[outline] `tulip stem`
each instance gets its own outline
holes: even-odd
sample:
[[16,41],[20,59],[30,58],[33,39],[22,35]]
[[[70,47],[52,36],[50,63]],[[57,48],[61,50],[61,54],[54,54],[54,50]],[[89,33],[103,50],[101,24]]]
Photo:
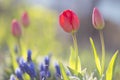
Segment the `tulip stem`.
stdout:
[[76,34],[74,32],[72,35],[73,40],[74,48],[76,54],[75,54],[76,56],[75,60],[76,58],[75,62],[76,60],[75,66],[76,72],[78,69],[78,47],[77,43]]
[[17,40],[19,51],[19,55],[22,56],[21,49],[20,37],[18,37]]
[[100,36],[101,43],[102,51],[102,75],[104,71],[105,61],[105,47],[104,40],[103,31],[100,30],[99,32]]

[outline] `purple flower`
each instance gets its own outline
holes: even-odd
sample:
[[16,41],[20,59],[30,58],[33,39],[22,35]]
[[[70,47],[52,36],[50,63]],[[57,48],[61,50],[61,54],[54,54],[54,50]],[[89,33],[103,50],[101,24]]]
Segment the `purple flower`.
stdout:
[[14,75],[13,74],[10,76],[10,80],[16,80]]
[[60,66],[57,64],[55,64],[56,74],[55,73],[56,77],[61,77]]
[[18,61],[19,67],[24,74],[26,70],[25,69],[25,65],[26,63],[23,58],[19,58]]
[[31,56],[32,55],[32,51],[30,50],[28,50],[27,55],[27,62],[28,62],[32,61]]
[[22,74],[22,70],[21,72],[20,68],[17,68],[15,71],[16,77],[17,75],[18,80],[23,80]]
[[[42,80],[43,77],[45,79],[51,77],[51,73],[49,69],[50,61],[50,56],[46,56],[44,59],[44,64],[40,64],[40,80]],[[42,74],[43,73],[45,74]]]
[[40,80],[46,80],[46,76],[45,71],[41,71],[40,74]]
[[36,74],[34,64],[33,62],[30,62],[29,67],[30,73],[29,74],[31,78],[35,78],[36,76]]
[[50,57],[48,56],[47,55],[44,59],[45,65],[48,65],[49,66],[50,61]]
[[35,68],[33,62],[28,63],[30,64],[26,63],[24,63],[24,67],[25,71],[31,78],[32,79],[34,79],[36,76]]
[[44,71],[44,66],[41,62],[40,67],[40,72],[43,71]]

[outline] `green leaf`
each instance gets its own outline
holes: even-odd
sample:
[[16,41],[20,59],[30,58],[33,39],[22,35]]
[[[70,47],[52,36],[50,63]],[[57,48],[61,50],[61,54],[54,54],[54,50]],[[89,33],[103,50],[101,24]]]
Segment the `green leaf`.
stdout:
[[72,46],[71,49],[70,47],[71,52],[69,60],[69,67],[74,70],[75,70],[75,66],[76,62],[75,63],[76,59],[76,55],[74,54],[76,54],[74,49],[73,48]]
[[78,72],[77,71],[72,69],[73,68],[67,67],[69,70],[72,76],[73,75],[78,75]]
[[115,65],[115,61],[116,61],[119,50],[118,52],[118,49],[112,57],[110,62],[109,63],[108,67],[106,71],[106,80],[112,80],[114,69]]
[[97,51],[93,40],[90,36],[90,42],[93,50],[94,56],[95,61],[97,69],[100,75],[101,77],[102,75],[102,71],[100,61],[99,57],[97,53]]
[[[69,67],[74,70],[76,70],[76,54],[75,51],[72,47],[70,48],[71,52],[69,60]],[[81,74],[81,64],[79,56],[78,57],[78,61],[77,59],[78,63],[77,64],[78,64],[77,68],[77,72],[80,72]]]
[[72,75],[76,75],[77,73],[77,75],[80,79],[81,80],[82,80],[83,76],[82,74],[77,72],[77,71],[74,70],[69,67],[67,67],[69,70],[71,74]]
[[80,73],[78,73],[78,76],[80,79],[81,80],[83,79],[83,75]]
[[77,70],[80,74],[81,72],[81,64],[79,56],[78,57],[78,62],[77,65],[78,63],[77,69],[79,70]]
[[65,69],[62,63],[60,62],[59,62],[61,74],[62,74],[63,80],[69,80],[69,78],[66,73]]
[[24,76],[24,80],[30,80],[30,76],[26,73],[24,73],[23,78]]

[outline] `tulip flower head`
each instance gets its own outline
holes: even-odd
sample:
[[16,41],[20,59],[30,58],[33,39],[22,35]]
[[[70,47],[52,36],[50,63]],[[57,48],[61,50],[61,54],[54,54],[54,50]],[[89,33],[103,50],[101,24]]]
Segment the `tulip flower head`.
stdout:
[[22,17],[21,15],[21,20],[24,27],[28,27],[30,22],[29,19],[28,13],[27,12],[23,12]]
[[21,27],[19,23],[16,19],[13,19],[12,24],[11,28],[12,27],[11,29],[13,36],[18,37],[20,37],[22,33]]
[[104,27],[104,20],[101,14],[97,8],[95,7],[93,10],[92,19],[92,23],[94,27],[95,28],[99,30],[102,30]]
[[59,17],[59,22],[64,31],[70,33],[76,32],[79,28],[80,23],[77,15],[71,10],[66,10],[62,12]]

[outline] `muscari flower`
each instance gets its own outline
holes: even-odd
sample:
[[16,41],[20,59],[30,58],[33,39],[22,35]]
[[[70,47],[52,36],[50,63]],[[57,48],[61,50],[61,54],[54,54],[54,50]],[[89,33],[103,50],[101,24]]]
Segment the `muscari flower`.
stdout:
[[45,70],[47,72],[49,70],[50,58],[51,57],[47,56],[44,58]]
[[45,71],[41,71],[40,74],[40,80],[46,80],[46,76]]
[[20,37],[22,33],[21,27],[19,23],[16,19],[13,19],[12,21],[11,28],[12,26],[11,31],[13,35],[13,36],[18,37]]
[[[28,50],[27,55],[27,61],[25,61],[22,57],[18,57],[17,60],[19,66],[16,70],[15,72],[17,80],[18,79],[19,80],[23,80],[24,73],[25,75],[26,73],[30,76],[31,80],[34,80],[37,76],[37,72],[35,71],[35,67],[34,63],[33,63],[31,58],[32,54],[31,50]],[[50,61],[50,56],[46,56],[44,59],[44,64],[41,64],[40,66],[40,70],[39,74],[40,76],[40,80],[45,80],[51,77],[51,73],[49,69]],[[14,80],[14,78],[10,77],[11,80],[13,79]]]
[[42,62],[40,65],[40,71],[44,71],[44,66]]
[[30,50],[28,50],[27,55],[27,61],[24,65],[24,67],[26,71],[26,74],[27,72],[30,76],[32,80],[33,79],[36,77],[36,73],[34,63],[32,61],[31,54],[32,56],[32,51]]
[[56,63],[55,65],[56,75],[55,73],[56,78],[61,78],[61,75],[60,68],[59,64]]
[[44,59],[45,65],[48,65],[49,66],[50,61],[50,57],[48,56],[47,55]]
[[15,71],[16,77],[17,75],[18,80],[23,80],[22,74],[22,70],[21,72],[20,68],[17,68]]
[[31,55],[32,55],[31,50],[28,50],[27,58],[27,62],[25,62],[23,58],[19,58],[18,61],[19,67],[23,73],[27,73],[31,78],[32,79],[34,79],[36,77],[36,73],[34,63],[32,62]]
[[28,62],[32,61],[31,57],[32,51],[30,50],[28,50],[27,55],[27,62]]
[[95,29],[100,30],[102,30],[104,27],[104,20],[101,14],[97,8],[96,7],[93,9],[92,18],[92,23]]
[[12,74],[10,77],[10,80],[16,80],[15,75]]
[[40,78],[41,80],[44,79],[44,80],[52,76],[51,75],[49,68],[50,61],[50,57],[48,56],[47,55],[44,59],[44,64],[40,64]]
[[19,66],[19,67],[24,74],[26,72],[25,65],[26,63],[22,57],[17,59],[19,60],[17,61]]
[[28,27],[30,23],[30,21],[28,13],[26,11],[24,12],[23,13],[21,17],[21,20],[22,24],[24,27]]
[[78,16],[71,10],[66,10],[62,12],[59,17],[59,22],[64,31],[70,33],[76,32],[79,28],[80,22]]

